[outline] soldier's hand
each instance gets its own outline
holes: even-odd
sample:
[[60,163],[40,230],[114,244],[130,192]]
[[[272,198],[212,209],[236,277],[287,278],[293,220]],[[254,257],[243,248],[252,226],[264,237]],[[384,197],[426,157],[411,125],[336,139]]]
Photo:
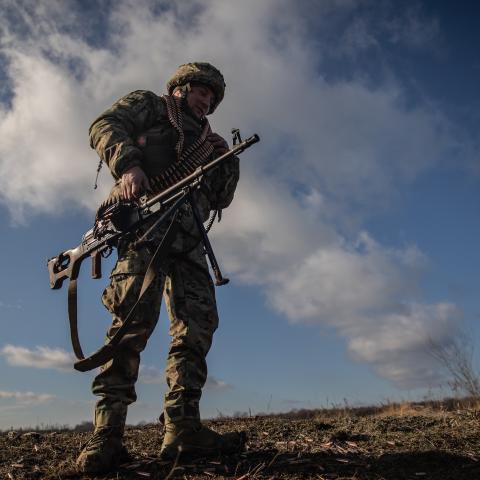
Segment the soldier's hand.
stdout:
[[139,197],[143,192],[147,191],[151,191],[150,183],[146,175],[143,170],[139,166],[135,166],[124,172],[121,178],[121,192],[123,199],[128,200],[132,200]]
[[214,146],[215,150],[215,151],[219,156],[224,154],[225,153],[229,150],[229,148],[228,144],[225,139],[216,133],[212,133],[207,136],[207,140]]

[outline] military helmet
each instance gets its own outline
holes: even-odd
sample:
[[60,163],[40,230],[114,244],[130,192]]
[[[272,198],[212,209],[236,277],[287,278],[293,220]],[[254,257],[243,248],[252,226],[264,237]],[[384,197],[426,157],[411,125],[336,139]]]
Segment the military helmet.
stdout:
[[171,79],[167,83],[167,90],[169,95],[172,94],[176,87],[183,86],[191,82],[197,82],[206,85],[211,88],[215,96],[215,101],[208,113],[211,114],[216,108],[222,100],[224,96],[225,85],[224,78],[219,70],[209,63],[205,62],[197,62],[193,63],[189,63],[179,66]]

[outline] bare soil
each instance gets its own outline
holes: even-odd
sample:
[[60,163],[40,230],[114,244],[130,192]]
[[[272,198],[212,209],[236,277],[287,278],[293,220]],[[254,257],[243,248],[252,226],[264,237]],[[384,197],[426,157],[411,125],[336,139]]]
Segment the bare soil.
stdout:
[[0,433],[0,479],[12,480],[23,479],[167,479],[177,478],[188,479],[298,479],[310,478],[336,480],[393,480],[400,479],[471,480],[480,479],[480,410],[466,409],[447,411],[412,405],[382,409],[343,409],[305,412],[301,415],[284,415],[214,420],[205,423],[219,432],[246,430],[248,437],[247,450],[241,454],[174,464],[160,460],[158,454],[163,435],[159,425],[126,428],[125,443],[133,459],[108,475],[93,477],[78,475],[75,471],[75,459],[90,434],[86,432],[62,431],[6,432]]

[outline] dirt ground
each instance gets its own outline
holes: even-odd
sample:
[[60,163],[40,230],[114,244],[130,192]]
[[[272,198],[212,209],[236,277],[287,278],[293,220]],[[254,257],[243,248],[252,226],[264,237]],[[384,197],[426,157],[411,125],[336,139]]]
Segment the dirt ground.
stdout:
[[133,460],[106,476],[89,477],[76,474],[74,461],[89,434],[67,431],[4,432],[0,434],[0,476],[1,480],[34,479],[165,479],[177,478],[186,479],[294,479],[307,478],[345,480],[391,480],[400,479],[471,480],[480,479],[480,410],[466,409],[447,411],[408,405],[370,411],[366,409],[338,409],[334,411],[309,411],[301,415],[267,416],[248,418],[213,420],[206,423],[216,431],[246,430],[249,439],[246,452],[235,455],[174,465],[159,460],[158,454],[163,434],[158,424],[127,428],[125,442]]

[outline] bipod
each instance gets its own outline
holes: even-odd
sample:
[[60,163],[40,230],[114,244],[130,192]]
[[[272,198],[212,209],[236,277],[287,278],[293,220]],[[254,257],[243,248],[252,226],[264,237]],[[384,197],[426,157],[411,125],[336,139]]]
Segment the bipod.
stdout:
[[209,239],[198,210],[196,203],[190,190],[187,192],[188,200],[191,206],[195,222],[200,233],[202,238],[201,239],[205,248],[206,253],[209,259],[210,264],[215,277],[215,286],[221,286],[229,283],[229,279],[224,277],[221,272]]

